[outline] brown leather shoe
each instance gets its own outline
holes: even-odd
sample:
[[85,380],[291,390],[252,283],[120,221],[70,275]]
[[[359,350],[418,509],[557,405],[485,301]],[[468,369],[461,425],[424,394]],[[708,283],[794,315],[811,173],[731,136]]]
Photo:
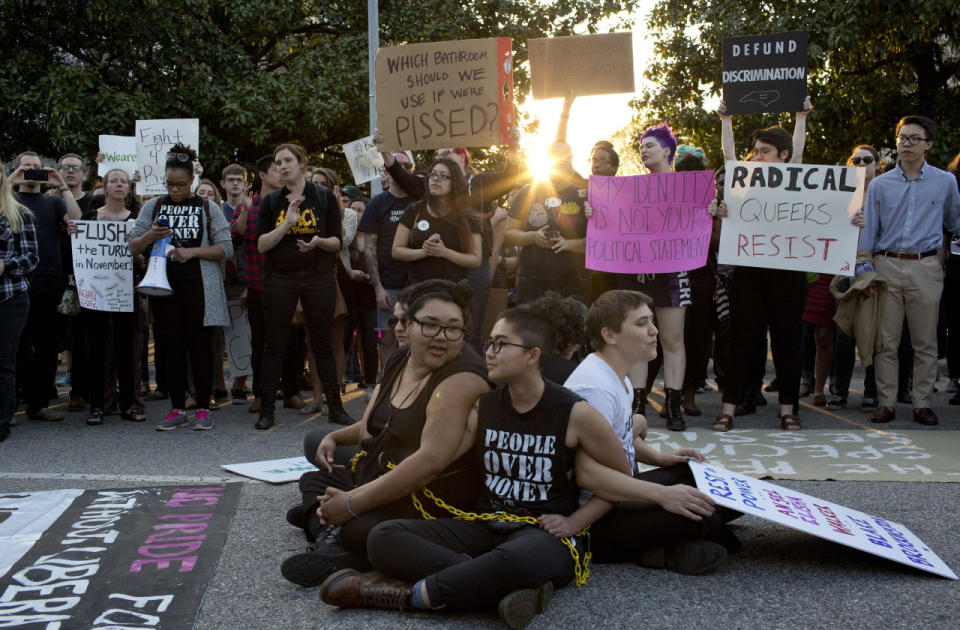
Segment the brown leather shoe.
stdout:
[[78,397],[72,397],[68,407],[68,411],[71,412],[83,411],[87,409],[87,403],[83,397],[76,396]]
[[893,407],[879,406],[874,412],[871,418],[871,422],[876,423],[888,423],[895,419],[895,410]]
[[801,420],[796,416],[792,414],[786,414],[780,417],[781,429],[785,431],[798,431],[803,429]]
[[718,432],[726,432],[733,428],[733,418],[728,414],[720,414],[712,424],[711,429]]
[[295,395],[284,398],[283,407],[298,410],[302,409],[307,405],[298,395]]
[[324,581],[320,588],[320,599],[327,604],[344,608],[378,608],[396,610],[404,610],[410,608],[408,601],[413,589],[412,585],[399,581],[377,572],[361,573],[354,569],[344,569],[333,574]]
[[931,408],[915,408],[913,411],[913,415],[914,421],[920,424],[930,426],[934,426],[939,424],[937,417]]
[[248,408],[248,412],[252,414],[259,413],[261,409],[261,397],[256,397],[253,401]]

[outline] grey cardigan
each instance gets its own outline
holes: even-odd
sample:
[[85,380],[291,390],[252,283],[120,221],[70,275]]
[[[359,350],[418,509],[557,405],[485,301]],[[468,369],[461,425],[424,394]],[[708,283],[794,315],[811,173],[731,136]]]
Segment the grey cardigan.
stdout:
[[[204,326],[228,326],[230,322],[221,266],[218,261],[199,259],[204,290]],[[206,229],[203,230],[200,247],[207,247],[211,245],[218,245],[225,251],[225,258],[230,258],[234,253],[228,225],[221,209],[216,203],[210,201],[210,232],[212,232],[212,241]],[[146,202],[139,214],[132,232],[132,238],[138,237],[146,233],[152,225],[154,208],[161,196]],[[204,217],[204,227],[207,222]]]

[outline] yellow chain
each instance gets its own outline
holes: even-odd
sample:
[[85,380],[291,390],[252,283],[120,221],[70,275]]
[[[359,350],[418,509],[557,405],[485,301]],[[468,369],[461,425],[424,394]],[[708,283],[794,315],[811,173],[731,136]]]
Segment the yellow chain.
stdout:
[[367,455],[366,451],[361,450],[356,453],[352,459],[351,464],[351,472],[355,474],[358,463],[361,459]]

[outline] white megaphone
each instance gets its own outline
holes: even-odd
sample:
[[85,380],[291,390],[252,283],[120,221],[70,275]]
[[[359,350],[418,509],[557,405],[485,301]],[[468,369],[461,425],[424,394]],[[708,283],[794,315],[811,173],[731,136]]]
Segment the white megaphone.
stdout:
[[[174,248],[170,243],[170,235],[154,242],[150,252],[147,272],[143,280],[137,287],[137,291],[143,295],[160,297],[172,295],[173,291],[168,281],[166,271],[167,256]],[[161,227],[168,227],[168,220],[166,216],[157,217],[156,224]]]

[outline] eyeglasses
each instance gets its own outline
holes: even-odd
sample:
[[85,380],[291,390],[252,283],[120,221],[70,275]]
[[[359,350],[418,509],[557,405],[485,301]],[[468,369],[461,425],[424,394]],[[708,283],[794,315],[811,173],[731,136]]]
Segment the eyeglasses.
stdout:
[[236,176],[232,176],[225,178],[224,182],[229,183],[244,183],[245,181],[246,180],[242,177]]
[[850,161],[853,165],[858,166],[862,164],[865,165],[871,165],[874,161],[874,156],[865,156],[863,157],[852,157]]
[[442,332],[445,338],[450,341],[456,341],[461,339],[466,331],[463,327],[447,325],[446,326],[431,322],[423,322],[412,317],[408,320],[420,324],[421,332],[425,337],[432,338],[436,337]]
[[164,183],[168,189],[181,189],[186,188],[190,186],[191,182],[175,182],[168,180]]
[[483,345],[484,352],[492,348],[495,354],[499,354],[504,346],[510,346],[519,347],[527,350],[531,350],[534,348],[527,346],[507,341],[502,338],[488,338]]
[[179,152],[168,152],[166,156],[166,160],[176,160],[180,162],[190,162],[190,157],[188,154]]
[[908,136],[898,135],[896,139],[898,144],[903,144],[907,146],[913,146],[928,140],[928,138],[920,136]]
[[83,170],[83,165],[61,165],[61,170],[68,172],[79,172]]
[[427,178],[440,181],[446,181],[451,180],[451,175],[438,172],[430,172]]
[[388,326],[391,328],[395,328],[401,321],[406,322],[407,317],[399,317],[393,316],[388,319]]

